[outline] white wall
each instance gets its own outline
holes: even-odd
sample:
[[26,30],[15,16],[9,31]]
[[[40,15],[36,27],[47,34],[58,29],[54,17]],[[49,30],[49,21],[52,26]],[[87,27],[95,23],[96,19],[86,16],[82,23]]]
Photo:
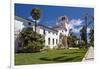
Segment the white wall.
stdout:
[[[46,41],[45,44],[46,45],[51,47],[50,48],[56,47],[54,46],[57,46],[56,42],[56,38],[58,41],[58,34],[57,36],[55,31],[55,33],[51,32],[50,33],[47,31],[46,30],[45,41]],[[50,45],[48,43],[48,38],[50,38]],[[54,45],[53,42],[53,38],[54,40]]]
[[[55,47],[56,46],[57,46],[56,42],[56,38],[58,41],[58,32],[48,29],[48,28],[40,28],[40,29],[39,33],[45,36],[44,38],[45,40],[45,46],[49,46],[51,48]],[[50,38],[50,44],[48,44],[48,38]],[[44,33],[44,29],[45,29],[45,35]],[[53,38],[54,40],[54,45],[53,42]],[[56,34],[57,32],[57,36]]]
[[[48,28],[41,26],[37,26],[36,29],[37,27],[37,32],[42,35],[44,35],[45,42],[45,46],[49,46],[51,48],[55,47],[55,45],[56,47],[59,42],[59,38],[61,32],[62,34],[68,36],[69,30],[68,32],[68,27],[66,32],[64,29],[59,29],[58,32]],[[16,33],[16,31],[19,32],[24,28],[31,27],[32,27],[34,31],[35,29],[33,22],[31,25],[28,25],[28,22],[30,21],[17,17],[16,16],[15,23],[15,28],[14,26],[15,30]],[[50,44],[48,44],[48,38],[50,38]],[[45,35],[44,32],[44,28],[45,30]],[[53,42],[53,38],[54,40],[54,45]],[[56,44],[56,40],[57,38],[57,42]],[[20,30],[20,31],[19,31],[19,30]]]
[[15,20],[14,24],[14,28],[15,34],[18,34],[24,27],[23,22],[16,20]]

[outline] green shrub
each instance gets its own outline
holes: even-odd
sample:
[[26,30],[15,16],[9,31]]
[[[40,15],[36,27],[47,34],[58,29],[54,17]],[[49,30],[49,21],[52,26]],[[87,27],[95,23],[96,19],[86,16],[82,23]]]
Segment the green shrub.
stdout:
[[28,28],[26,29],[21,32],[20,33],[18,37],[21,42],[21,45],[22,49],[17,52],[27,52],[25,53],[29,52],[27,53],[32,52],[39,52],[44,46],[44,41],[43,36],[35,32],[34,32],[32,28]]

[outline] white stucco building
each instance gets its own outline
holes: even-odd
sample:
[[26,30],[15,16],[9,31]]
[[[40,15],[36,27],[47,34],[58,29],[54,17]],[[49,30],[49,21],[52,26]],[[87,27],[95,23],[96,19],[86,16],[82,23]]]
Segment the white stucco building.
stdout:
[[[59,17],[57,22],[56,25],[57,26],[51,27],[53,28],[49,27],[39,24],[37,26],[37,31],[36,32],[44,36],[45,42],[45,46],[50,46],[48,47],[53,48],[57,46],[60,42],[60,35],[62,34],[66,36],[68,36],[69,32],[68,23],[68,18],[66,16],[63,16]],[[25,28],[32,27],[34,31],[34,25],[33,21],[32,21],[28,19],[23,18],[18,16],[15,16],[15,21],[14,26],[15,24],[14,29],[15,27],[14,31],[15,35],[14,33],[15,37],[15,41],[16,40],[19,33]],[[15,43],[15,46],[18,47],[18,39]]]

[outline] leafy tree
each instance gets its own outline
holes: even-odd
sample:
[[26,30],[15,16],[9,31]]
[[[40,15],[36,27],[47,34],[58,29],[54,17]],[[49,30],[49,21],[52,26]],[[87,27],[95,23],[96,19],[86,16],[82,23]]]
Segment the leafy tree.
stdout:
[[90,45],[93,46],[94,46],[94,29],[91,29],[89,35],[90,35],[89,40],[90,38]]
[[67,42],[69,47],[76,47],[76,44],[77,38],[73,32],[72,33],[72,29],[70,29],[69,34],[69,36],[67,38]]
[[69,36],[67,38],[68,47],[71,47],[72,45],[72,38],[73,37]]
[[68,36],[67,39],[68,47],[76,47],[77,46],[76,41],[77,41],[77,37],[75,36]]
[[[44,47],[44,40],[43,37],[39,34],[34,32],[32,28],[28,28],[20,32],[19,36],[18,37],[21,42],[21,47],[22,47],[22,50],[20,50],[20,52],[37,52],[37,51],[40,51]],[[34,37],[34,35],[36,36]],[[35,34],[36,34],[36,35]]]
[[[84,25],[83,27],[80,31],[80,33],[81,41],[86,42],[84,43],[86,47],[87,39],[86,35],[87,37],[86,33],[87,35],[86,30],[86,29]],[[81,42],[81,43],[82,43],[83,42]]]

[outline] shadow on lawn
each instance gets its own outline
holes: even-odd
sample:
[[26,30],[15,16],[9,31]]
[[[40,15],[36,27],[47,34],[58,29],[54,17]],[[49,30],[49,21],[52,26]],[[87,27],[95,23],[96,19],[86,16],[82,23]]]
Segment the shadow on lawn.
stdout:
[[47,57],[40,58],[40,60],[49,61],[62,62],[72,61],[73,60],[82,58],[80,56],[76,56],[74,57],[68,58],[65,56],[61,56],[59,57],[58,57],[50,59]]
[[85,53],[83,52],[70,52],[68,53],[63,53],[66,54],[74,54],[81,53]]

